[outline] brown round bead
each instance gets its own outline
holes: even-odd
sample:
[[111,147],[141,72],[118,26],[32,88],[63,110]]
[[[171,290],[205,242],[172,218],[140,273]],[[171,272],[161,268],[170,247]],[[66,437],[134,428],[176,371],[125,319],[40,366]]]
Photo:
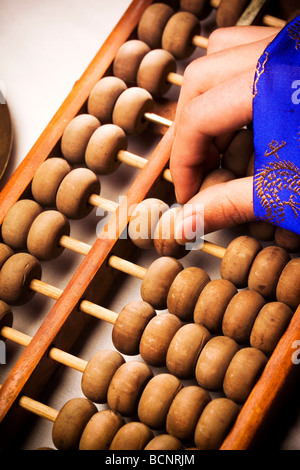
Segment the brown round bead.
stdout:
[[154,435],[149,427],[143,423],[134,421],[127,423],[119,429],[112,441],[110,446],[110,450],[120,450],[124,451],[129,450],[143,450],[149,441],[153,439]]
[[262,248],[261,244],[253,238],[248,236],[240,236],[233,240],[228,246],[221,263],[221,277],[232,282],[237,288],[242,288],[247,286],[249,272],[253,261],[257,254]]
[[182,384],[178,378],[173,375],[163,373],[155,376],[149,381],[141,396],[138,407],[138,414],[140,421],[147,425],[153,429],[161,429],[165,427],[167,415],[171,404],[176,395],[182,387]]
[[121,128],[129,135],[137,135],[142,133],[148,126],[148,120],[144,117],[145,114],[153,111],[154,104],[153,99],[149,92],[141,88],[133,87],[124,91],[117,100],[113,112],[113,123]]
[[296,233],[290,231],[281,227],[276,227],[275,232],[275,240],[276,244],[287,251],[292,253],[296,253],[300,251],[300,235]]
[[175,437],[168,434],[160,434],[156,436],[150,441],[149,441],[144,450],[161,450],[165,451],[170,450],[183,450],[184,448],[183,444],[180,441],[180,440]]
[[149,45],[151,49],[157,49],[161,48],[161,41],[164,28],[170,17],[174,14],[174,10],[169,6],[163,3],[157,3],[149,6],[142,15],[138,25],[137,33],[139,39],[145,42]]
[[200,24],[198,18],[190,12],[178,12],[171,16],[164,29],[162,39],[162,48],[167,50],[174,56],[176,60],[181,60],[190,56],[195,51],[195,47],[192,43],[193,36],[200,34]]
[[42,207],[35,201],[28,199],[18,201],[10,208],[5,217],[2,224],[2,237],[4,242],[12,248],[17,250],[21,250],[27,248],[27,239],[28,233],[33,222],[42,211]]
[[89,214],[93,210],[93,206],[89,202],[89,197],[93,194],[100,194],[100,183],[96,175],[90,170],[86,168],[76,168],[66,175],[66,176],[62,181],[58,189],[56,200],[57,209],[69,218],[72,219],[78,219],[83,218]]
[[102,404],[107,402],[107,391],[112,378],[114,374],[125,361],[125,360],[117,351],[111,350],[101,350],[93,356],[88,362],[82,376],[81,385],[82,391],[85,396],[93,402]]
[[230,171],[239,178],[246,176],[247,170],[248,165],[251,157],[254,151],[253,135],[253,131],[248,129],[241,129],[235,136],[225,151],[222,158],[222,167]]
[[10,257],[14,254],[14,252],[11,247],[3,243],[0,243],[0,269],[1,269],[3,265],[7,260]]
[[178,317],[168,313],[162,313],[153,318],[147,325],[142,335],[140,343],[140,354],[144,361],[152,366],[159,367],[166,365],[166,357],[169,345],[173,337],[182,325],[182,324]]
[[239,19],[249,3],[249,0],[222,0],[217,10],[216,21],[219,28],[234,26]]
[[259,312],[265,303],[265,299],[258,292],[250,290],[244,290],[237,293],[231,300],[228,305],[223,318],[222,327],[223,334],[233,339],[240,344],[244,344],[249,343],[252,326]]
[[124,81],[128,85],[136,85],[137,81],[137,76],[138,72],[141,62],[147,53],[150,52],[150,48],[145,42],[135,39],[125,41],[119,49],[115,57],[113,64],[113,74],[117,77]]
[[168,92],[171,86],[171,83],[168,79],[168,74],[176,72],[176,61],[172,54],[165,50],[161,49],[154,49],[145,55],[140,64],[137,75],[137,83],[139,87],[144,88],[155,97],[162,97]]
[[224,336],[216,336],[208,341],[200,353],[195,369],[195,374],[197,382],[200,386],[208,390],[212,390],[217,391],[222,389],[225,374],[229,364],[233,357],[239,349],[238,344],[231,338]]
[[169,372],[182,379],[189,379],[194,377],[195,373],[195,367],[200,353],[204,346],[211,337],[209,331],[202,325],[190,323],[183,326],[176,332],[171,341],[167,352],[166,363]]
[[154,246],[159,256],[170,256],[176,258],[181,258],[187,255],[188,251],[184,245],[178,244],[175,238],[175,226],[178,215],[179,216],[181,209],[180,207],[176,207],[168,210],[162,215],[155,229],[154,234]]
[[199,418],[205,407],[210,401],[210,397],[207,391],[197,386],[186,386],[179,391],[172,402],[167,415],[166,422],[166,429],[169,434],[174,436],[183,441],[189,441],[193,439],[195,428]]
[[130,220],[128,227],[128,234],[135,245],[143,249],[149,249],[153,247],[154,231],[160,218],[168,209],[168,205],[159,199],[153,198],[147,198],[137,205],[132,214]]
[[123,416],[134,416],[136,413],[139,400],[142,392],[146,385],[153,376],[153,374],[149,366],[142,362],[133,361],[129,362],[126,362],[120,366],[113,376],[109,385],[107,395],[107,402],[110,408],[115,411],[120,413]]
[[250,341],[251,346],[261,350],[268,356],[271,355],[280,339],[285,331],[293,315],[292,311],[286,304],[279,302],[270,302],[263,306],[258,315],[255,321],[251,332]]
[[289,254],[282,248],[274,246],[270,246],[263,249],[256,257],[251,267],[248,278],[248,285],[249,289],[257,291],[259,293],[267,299],[271,299],[275,298],[278,279],[283,269],[290,259]]
[[224,168],[218,168],[214,170],[213,170],[207,174],[203,180],[199,190],[202,191],[202,190],[215,185],[218,184],[230,181],[235,179],[236,177],[232,172]]
[[134,355],[139,354],[140,340],[146,326],[152,318],[156,316],[156,312],[152,306],[146,302],[142,301],[134,301],[127,304],[118,315],[113,328],[112,335],[112,340],[116,349],[122,353],[128,355]]
[[61,147],[62,153],[65,159],[72,164],[76,164],[83,163],[84,161],[86,147],[90,138],[97,128],[101,125],[99,120],[94,116],[90,114],[81,114],[72,119],[66,128],[62,136],[61,143]]
[[92,136],[87,146],[85,156],[85,161],[88,168],[98,174],[109,174],[115,171],[119,167],[121,162],[117,158],[119,150],[127,150],[127,138],[123,130],[118,126],[111,124],[105,124],[97,129]]
[[68,401],[62,408],[57,416],[53,426],[52,435],[53,442],[58,450],[78,450],[80,439],[83,431],[86,425],[91,418],[97,411],[96,406],[90,401],[84,398],[76,398]]
[[88,422],[82,434],[79,445],[79,450],[108,450],[114,437],[120,428],[125,425],[125,421],[121,415],[111,410],[103,410],[94,414]]
[[224,378],[223,389],[226,397],[240,404],[245,402],[250,393],[260,376],[267,362],[267,358],[263,352],[253,347],[248,347],[240,350],[235,354],[228,367]]
[[41,270],[41,266],[38,260],[33,256],[27,253],[18,253],[13,255],[4,263],[0,272],[0,299],[11,305],[22,305],[29,301],[34,296],[34,291],[30,289],[30,284],[33,279],[40,279],[42,274]]
[[0,333],[2,329],[4,326],[12,327],[13,323],[13,314],[10,307],[4,301],[0,300]]
[[184,321],[188,321],[192,319],[195,305],[201,292],[207,283],[210,282],[210,277],[205,271],[200,268],[194,267],[190,267],[182,270],[176,277],[170,287],[167,299],[167,306],[169,311]]
[[28,233],[27,244],[28,251],[37,258],[43,260],[49,260],[57,258],[62,253],[64,249],[59,243],[60,240],[63,235],[69,236],[70,232],[70,225],[68,220],[64,215],[57,211],[53,210],[45,211],[38,215],[34,221]]
[[216,398],[208,403],[208,404],[203,411],[200,417],[195,430],[194,440],[196,445],[199,450],[218,450],[232,427],[239,413],[239,406],[234,402],[226,398]]
[[194,322],[196,323],[203,324],[211,333],[215,333],[221,330],[222,319],[228,304],[234,295],[238,292],[233,283],[224,279],[215,279],[206,284],[199,296],[194,309]]
[[185,11],[189,11],[195,15],[201,20],[205,19],[209,14],[211,10],[211,6],[209,1],[205,0],[180,0],[180,9]]
[[49,158],[43,162],[37,170],[31,184],[31,188],[32,194],[35,200],[44,207],[55,207],[56,203],[56,196],[59,185],[66,175],[71,171],[71,167],[65,159],[61,158]]
[[268,222],[260,220],[256,221],[253,221],[248,224],[250,234],[255,238],[262,241],[270,241],[274,240],[275,230],[275,226],[274,226]]
[[96,117],[103,124],[112,123],[112,115],[115,104],[120,95],[128,88],[124,81],[116,77],[108,76],[103,78],[96,84],[92,90],[88,99],[87,105],[88,109],[88,113]]
[[183,267],[180,261],[171,257],[165,257],[165,256],[157,259],[150,265],[141,284],[141,293],[142,299],[150,304],[157,309],[163,309],[167,308],[167,298],[171,284],[179,272],[183,270]]
[[286,264],[280,275],[277,285],[276,290],[276,296],[277,300],[286,304],[293,310],[296,310],[300,302],[300,258],[294,258]]

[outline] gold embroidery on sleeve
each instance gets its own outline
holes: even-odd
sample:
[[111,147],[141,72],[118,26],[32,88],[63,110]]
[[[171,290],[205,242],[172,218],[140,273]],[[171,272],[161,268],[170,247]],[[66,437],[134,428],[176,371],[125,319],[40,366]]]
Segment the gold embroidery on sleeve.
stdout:
[[298,51],[300,48],[300,21],[297,21],[291,26],[287,29],[288,34],[290,38],[296,41],[296,43],[295,47]]
[[266,64],[269,58],[269,52],[266,52],[265,55],[266,55],[265,60],[261,63],[260,61],[257,63],[255,81],[254,80],[253,95],[253,99],[254,99],[258,92],[257,89],[257,85],[260,78],[263,73],[264,73]]

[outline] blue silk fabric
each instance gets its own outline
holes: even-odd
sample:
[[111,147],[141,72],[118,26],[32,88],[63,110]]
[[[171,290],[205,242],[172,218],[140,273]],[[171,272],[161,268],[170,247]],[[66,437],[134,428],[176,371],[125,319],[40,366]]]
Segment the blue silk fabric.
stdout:
[[253,193],[254,213],[257,220],[264,220],[300,234],[300,15],[283,28],[265,50],[258,62],[253,87],[253,119],[255,162]]

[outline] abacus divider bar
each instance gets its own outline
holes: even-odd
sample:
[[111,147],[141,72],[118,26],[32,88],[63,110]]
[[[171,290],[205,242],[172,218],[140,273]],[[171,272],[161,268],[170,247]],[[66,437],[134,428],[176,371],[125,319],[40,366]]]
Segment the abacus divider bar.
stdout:
[[[118,314],[112,311],[94,303],[86,300],[82,300],[79,304],[78,309],[84,313],[88,314],[97,318],[113,324],[115,323]],[[58,301],[60,297],[63,292],[62,290],[37,279],[33,279],[30,284],[30,289],[37,293],[39,293]]]
[[[62,364],[77,370],[83,373],[86,367],[87,362],[62,350],[55,347],[52,347],[49,352],[49,357],[56,361]],[[3,338],[8,339],[12,341],[25,347],[27,347],[32,339],[33,338],[13,328],[5,326],[1,329],[0,334]]]
[[[59,411],[54,409],[31,398],[23,395],[24,396],[21,396],[18,402],[18,405],[24,409],[38,416],[48,420],[54,423],[59,413]],[[1,383],[0,386],[0,390],[2,386],[2,384]]]

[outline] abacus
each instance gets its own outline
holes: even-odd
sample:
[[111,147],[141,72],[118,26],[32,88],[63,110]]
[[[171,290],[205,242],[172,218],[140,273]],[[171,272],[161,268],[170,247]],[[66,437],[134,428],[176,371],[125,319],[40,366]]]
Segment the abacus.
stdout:
[[[165,237],[164,224],[174,222],[177,208],[169,210],[168,203],[174,201],[171,176],[167,167],[172,143],[172,125],[176,104],[163,98],[170,86],[181,87],[181,75],[176,73],[176,61],[185,59],[195,47],[207,48],[207,39],[200,35],[200,11],[189,9],[189,5],[201,5],[204,18],[219,2],[187,2],[162,4],[147,0],[134,0],[129,8],[41,136],[0,194],[1,239],[0,258],[1,337],[26,347],[0,388],[1,447],[13,447],[28,417],[29,411],[53,422],[53,442],[57,449],[105,449],[118,450],[145,449],[179,450],[187,448],[210,449],[245,449],[251,446],[280,391],[294,369],[292,358],[294,340],[299,340],[299,258],[291,257],[285,247],[297,252],[299,241],[277,235],[277,243],[284,238],[285,246],[262,246],[259,241],[247,234],[237,237],[226,247],[205,240],[201,250],[210,259],[221,260],[221,279],[212,279],[203,267],[185,266],[179,261],[186,254],[170,231]],[[80,371],[83,397],[73,397],[59,411],[40,402],[40,394],[57,373],[58,363]],[[47,296],[55,301],[33,337],[12,328],[13,307],[32,301],[34,294]],[[114,349],[101,350],[86,361],[70,353],[87,330],[99,320],[113,326],[110,331]],[[120,163],[138,168],[138,173],[121,203],[111,201],[100,194],[101,177],[118,169]],[[48,284],[42,278],[43,263],[58,258],[65,249],[82,257],[64,290]],[[86,218],[96,206],[110,215],[92,245],[70,236],[72,222]],[[141,299],[125,303],[119,314],[105,306],[111,292],[115,293],[120,273],[138,278]],[[128,141],[146,130],[162,137],[150,157],[146,159],[127,150]],[[254,23],[258,17],[263,24],[282,27],[286,22],[253,8],[258,2],[252,2],[249,9],[235,12],[234,24]],[[158,235],[154,240],[156,259],[145,267],[134,261],[142,249],[153,248],[151,236],[157,229]],[[235,171],[229,162],[225,171],[213,171],[212,182],[241,175],[240,169]],[[121,237],[125,230],[133,231],[136,226],[145,233],[136,238]],[[188,25],[187,30],[173,40],[178,21]],[[154,18],[160,48],[148,26]],[[250,131],[238,133],[237,139],[248,141]],[[210,391],[226,393],[212,399]],[[243,171],[247,171],[251,164],[249,154]],[[151,74],[155,60],[161,65]],[[108,409],[99,409],[95,404],[108,405]],[[146,224],[151,207],[151,224]]]

